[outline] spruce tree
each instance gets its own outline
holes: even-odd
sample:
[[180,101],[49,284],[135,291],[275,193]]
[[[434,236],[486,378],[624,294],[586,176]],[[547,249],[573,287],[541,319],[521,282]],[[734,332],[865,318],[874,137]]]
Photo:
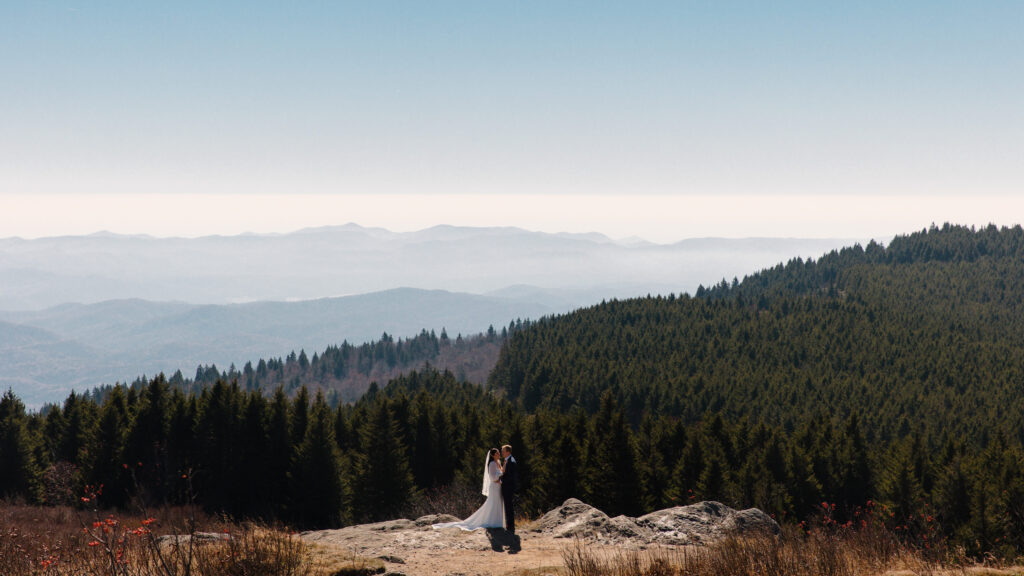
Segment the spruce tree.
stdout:
[[296,520],[304,525],[316,527],[338,526],[347,515],[343,513],[343,506],[348,499],[346,492],[347,487],[342,478],[341,459],[335,438],[333,413],[327,404],[322,392],[318,391],[310,411],[306,433],[296,453],[292,479],[292,493],[295,499],[294,511]]
[[268,449],[267,426],[267,401],[259,392],[246,394],[244,412],[242,417],[239,442],[240,452],[238,459],[239,470],[236,476],[244,480],[237,488],[240,509],[245,513],[269,519],[272,518],[273,510],[269,504],[272,496],[270,489],[267,456]]
[[127,404],[124,389],[120,386],[114,386],[106,397],[101,410],[95,433],[90,439],[88,445],[88,458],[86,474],[87,483],[96,486],[103,486],[102,498],[104,503],[111,506],[120,507],[126,503],[131,491],[131,483],[126,471],[123,451],[128,422]]
[[170,487],[170,474],[175,473],[167,470],[167,459],[169,420],[169,402],[170,398],[166,381],[163,375],[159,375],[147,385],[140,398],[138,409],[128,433],[125,449],[125,459],[136,481],[145,491],[151,502],[162,503],[166,501]]
[[197,490],[203,493],[204,503],[211,509],[239,513],[237,484],[250,481],[239,472],[239,456],[242,448],[239,436],[240,420],[239,393],[237,384],[229,385],[219,379],[203,398],[197,423],[198,456],[196,475]]
[[413,430],[414,442],[412,446],[411,464],[414,480],[417,487],[425,489],[434,487],[436,480],[434,465],[436,460],[435,447],[435,435],[430,416],[430,402],[429,395],[424,389],[417,395],[414,407],[415,419]]
[[642,420],[638,434],[638,481],[642,491],[642,509],[646,512],[662,509],[668,505],[669,501],[667,496],[670,471],[666,463],[664,450],[663,431],[661,424],[648,415]]
[[81,464],[81,460],[89,438],[92,432],[93,423],[96,406],[93,402],[72,391],[65,401],[63,409],[64,425],[62,437],[57,449],[56,460],[68,462],[77,465]]
[[268,503],[279,518],[285,518],[289,516],[290,501],[289,496],[291,465],[294,447],[291,434],[290,403],[282,387],[279,386],[275,391],[268,410],[266,464],[267,477],[266,481],[269,498]]
[[174,389],[170,401],[170,412],[167,436],[166,462],[172,481],[170,488],[172,501],[179,503],[191,502],[195,495],[192,493],[190,473],[194,471],[198,461],[196,433],[196,425],[198,410],[197,397],[191,393],[187,396],[179,389]]
[[713,500],[720,501],[725,500],[726,476],[726,470],[725,459],[719,450],[714,450],[710,452],[708,460],[698,480],[695,492],[701,500]]
[[637,479],[636,457],[632,436],[622,412],[618,409],[613,395],[608,390],[601,398],[599,411],[595,416],[590,430],[585,470],[587,499],[593,505],[613,516],[619,514],[638,515],[640,507],[640,495]]
[[32,445],[26,427],[25,405],[9,389],[0,399],[0,498],[21,497],[33,502],[38,501],[40,496],[40,471],[32,452]]
[[291,416],[291,436],[295,443],[301,443],[305,436],[306,428],[308,424],[309,404],[309,393],[306,387],[302,385],[299,389],[292,403]]
[[356,505],[359,516],[364,520],[373,521],[394,518],[414,496],[414,484],[406,454],[386,401],[379,401],[372,408],[362,439],[363,452],[358,463],[357,479],[355,487]]

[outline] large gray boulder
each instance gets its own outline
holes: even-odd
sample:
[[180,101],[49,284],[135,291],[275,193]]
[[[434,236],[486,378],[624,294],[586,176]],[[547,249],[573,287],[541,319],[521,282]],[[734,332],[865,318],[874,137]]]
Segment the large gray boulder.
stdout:
[[601,511],[576,499],[572,498],[550,511],[530,526],[530,531],[544,534],[558,538],[588,538],[600,541],[621,542],[629,541],[645,544],[689,545],[709,543],[727,536],[759,533],[778,534],[779,525],[765,513],[757,509],[738,511],[718,502],[711,501],[661,510],[636,518],[621,516],[611,518]]

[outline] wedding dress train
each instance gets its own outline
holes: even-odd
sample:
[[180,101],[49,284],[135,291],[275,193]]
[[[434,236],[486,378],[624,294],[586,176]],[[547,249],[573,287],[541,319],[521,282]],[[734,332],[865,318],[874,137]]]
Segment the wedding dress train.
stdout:
[[483,505],[470,516],[462,521],[437,524],[431,525],[435,529],[457,527],[469,531],[481,528],[502,528],[504,524],[504,518],[503,501],[499,481],[500,475],[496,461],[490,461],[486,468],[484,483],[487,498]]

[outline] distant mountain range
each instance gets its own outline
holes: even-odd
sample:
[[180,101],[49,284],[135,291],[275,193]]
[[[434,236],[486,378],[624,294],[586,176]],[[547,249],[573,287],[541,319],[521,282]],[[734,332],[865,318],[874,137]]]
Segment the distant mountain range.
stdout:
[[214,236],[191,239],[108,234],[28,240],[16,238],[0,239],[0,388],[12,388],[29,406],[61,399],[68,391],[180,369],[187,374],[201,364],[229,365],[286,355],[293,350],[315,351],[346,340],[355,344],[376,339],[386,332],[397,338],[414,336],[423,329],[470,335],[513,321],[568,311],[612,298],[687,292],[799,257],[814,257],[858,241],[847,239],[693,239],[665,246],[634,239],[616,241],[599,234],[545,234],[514,228],[473,228],[440,226],[416,232],[400,233],[350,224],[279,235]]
[[29,406],[62,399],[72,388],[84,390],[98,384],[131,381],[143,374],[171,373],[179,369],[189,376],[201,364],[215,364],[222,369],[263,358],[278,358],[303,349],[311,355],[343,340],[356,345],[380,338],[385,332],[397,338],[413,336],[423,329],[448,332],[453,339],[459,334],[481,333],[493,325],[497,330],[518,318],[536,318],[555,311],[543,305],[514,299],[405,288],[363,295],[296,302],[264,302],[229,305],[197,305],[181,303],[159,303],[140,300],[118,300],[92,304],[67,304],[35,312],[0,312],[0,389],[12,388]]
[[301,300],[379,292],[402,286],[478,294],[500,291],[508,296],[508,286],[523,286],[559,307],[588,305],[606,298],[686,291],[759,270],[797,256],[814,257],[862,239],[695,239],[664,246],[635,239],[616,241],[599,234],[546,234],[514,228],[474,228],[441,226],[404,234],[349,224],[344,226],[310,229],[283,235],[214,236],[190,239],[107,234],[27,240],[16,238],[0,239],[0,310],[37,310],[71,302],[88,303],[134,298],[163,302],[173,301],[206,304]]

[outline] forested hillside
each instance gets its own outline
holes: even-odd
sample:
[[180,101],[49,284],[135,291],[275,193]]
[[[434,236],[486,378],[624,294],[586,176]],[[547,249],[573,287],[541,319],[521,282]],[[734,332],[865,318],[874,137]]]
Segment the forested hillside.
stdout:
[[451,484],[477,489],[486,448],[511,442],[522,467],[522,508],[534,514],[576,496],[612,514],[631,514],[704,499],[762,508],[784,522],[822,519],[856,525],[869,515],[922,546],[942,537],[976,555],[992,552],[1013,558],[1024,544],[1024,319],[1021,308],[1024,273],[1024,232],[1021,228],[972,230],[945,225],[895,239],[890,246],[851,247],[812,261],[799,260],[688,295],[613,301],[562,316],[544,318],[509,331],[488,388],[464,382],[451,373],[426,368],[373,387],[357,401],[332,408],[326,396],[301,386],[289,396],[285,380],[271,393],[220,374],[213,385],[189,390],[157,378],[140,387],[114,389],[96,400],[73,396],[44,415],[27,412],[10,392],[0,400],[0,494],[50,502],[74,499],[73,486],[104,483],[104,503],[121,506],[133,495],[178,503],[193,493],[205,507],[239,516],[284,520],[301,526],[324,526],[394,517],[422,505]]
[[510,339],[489,382],[528,412],[544,409],[563,411],[577,405],[595,413],[602,392],[609,389],[635,426],[644,415],[663,415],[694,424],[712,413],[791,430],[808,419],[858,417],[869,441],[888,442],[916,431],[939,443],[944,435],[966,439],[977,448],[997,426],[1018,442],[1024,439],[1024,234],[1020,228],[972,230],[948,226],[894,239],[887,249],[875,244],[847,248],[813,261],[795,260],[751,276],[738,283],[699,289],[695,296],[662,297],[609,302],[571,314],[543,319]]
[[[330,405],[355,401],[364,394],[372,382],[385,383],[402,374],[428,366],[452,372],[458,380],[480,384],[485,382],[498,357],[502,344],[510,329],[514,331],[522,328],[524,324],[520,319],[498,332],[491,326],[486,333],[464,337],[460,334],[451,339],[444,329],[440,335],[425,330],[415,337],[396,339],[385,332],[379,340],[356,345],[344,342],[308,356],[305,350],[293,351],[285,357],[262,359],[254,365],[249,361],[239,370],[233,364],[226,370],[219,370],[216,365],[199,365],[193,377],[187,378],[179,369],[167,379],[170,387],[197,393],[219,381],[236,382],[245,390],[271,393],[280,386],[288,396],[294,396],[300,387],[305,387],[310,395],[322,390]],[[101,403],[114,386],[105,384],[86,393],[85,397]],[[129,388],[142,389],[150,382],[143,376],[129,384]]]
[[[290,352],[305,349],[310,356],[332,343],[341,348],[363,348],[359,343],[374,341],[386,333],[399,354],[392,355],[382,348],[381,362],[402,363],[406,358],[431,359],[422,348],[422,329],[450,334],[454,342],[459,334],[478,334],[491,325],[500,328],[514,318],[538,317],[554,311],[571,311],[571,306],[553,308],[537,302],[544,294],[490,296],[401,288],[374,293],[294,302],[255,302],[227,305],[198,305],[179,302],[154,302],[138,300],[107,301],[93,304],[70,304],[32,312],[0,312],[0,391],[10,387],[31,407],[60,401],[73,389],[129,381],[142,374],[172,374],[180,369],[189,378],[198,365],[217,365],[223,371],[234,363],[240,371],[247,361],[257,371],[259,358],[282,360]],[[497,347],[487,353],[492,361],[472,378],[482,382],[497,356]],[[396,374],[391,366],[370,376],[382,382]],[[295,373],[285,369],[283,384],[291,386]],[[368,380],[345,391],[361,395]],[[351,350],[344,350],[340,362],[348,363]]]

